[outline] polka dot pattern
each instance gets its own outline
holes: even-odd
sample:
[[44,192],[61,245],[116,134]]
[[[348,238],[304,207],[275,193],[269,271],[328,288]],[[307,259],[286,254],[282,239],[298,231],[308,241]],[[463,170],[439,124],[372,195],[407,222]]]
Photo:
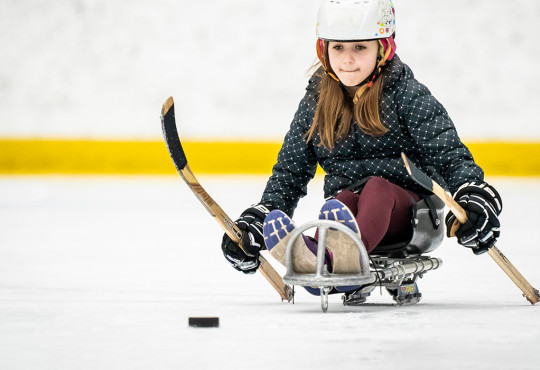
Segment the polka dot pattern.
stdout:
[[379,176],[405,188],[418,192],[425,192],[408,176],[400,156],[402,151],[421,169],[453,194],[462,183],[475,180],[483,181],[484,175],[482,169],[476,165],[470,152],[460,139],[454,125],[443,106],[432,96],[429,90],[415,79],[411,70],[396,55],[385,69],[383,95],[380,104],[380,119],[390,131],[378,139],[362,133],[356,124],[352,125],[348,136],[331,151],[319,146],[320,140],[317,134],[312,141],[306,143],[304,136],[312,123],[317,102],[319,77],[312,77],[284,141],[260,203],[269,204],[292,216],[300,198],[306,195],[308,181],[312,179],[319,163],[325,172],[324,193],[326,198],[368,176]]

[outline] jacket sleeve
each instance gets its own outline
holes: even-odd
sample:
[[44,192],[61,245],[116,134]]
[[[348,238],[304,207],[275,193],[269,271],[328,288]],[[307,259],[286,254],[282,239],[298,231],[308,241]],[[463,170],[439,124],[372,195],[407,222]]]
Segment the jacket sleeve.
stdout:
[[313,120],[316,103],[313,96],[313,92],[309,90],[308,85],[308,91],[299,106],[289,130],[286,135],[278,156],[277,163],[273,166],[272,174],[268,181],[260,203],[266,204],[281,210],[292,217],[292,216],[300,198],[306,195],[308,182],[314,177],[317,166],[317,159],[313,147],[312,140],[307,144],[304,135],[308,130]]
[[427,87],[415,80],[411,70],[407,67],[398,89],[397,102],[399,119],[404,123],[415,145],[416,157],[422,163],[429,163],[437,173],[441,175],[453,194],[462,183],[473,180],[483,181],[484,172],[475,162],[468,148],[461,142],[454,125],[447,112],[440,102],[431,94]]

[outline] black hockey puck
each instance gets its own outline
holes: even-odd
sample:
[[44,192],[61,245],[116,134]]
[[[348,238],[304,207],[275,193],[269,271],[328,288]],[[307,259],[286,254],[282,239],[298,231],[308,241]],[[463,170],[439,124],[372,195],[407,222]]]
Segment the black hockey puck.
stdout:
[[197,327],[210,328],[219,327],[219,317],[189,317],[189,327]]

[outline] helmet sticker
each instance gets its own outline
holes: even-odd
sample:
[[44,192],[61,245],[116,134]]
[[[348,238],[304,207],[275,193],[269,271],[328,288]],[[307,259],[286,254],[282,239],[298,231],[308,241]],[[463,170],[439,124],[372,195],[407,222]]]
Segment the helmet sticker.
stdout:
[[395,25],[395,12],[394,7],[392,1],[390,1],[391,8],[384,6],[389,0],[379,0],[378,15],[378,20],[377,22],[380,26],[379,32],[374,34],[377,37],[383,36],[386,37],[390,36],[389,33],[392,27],[390,26]]

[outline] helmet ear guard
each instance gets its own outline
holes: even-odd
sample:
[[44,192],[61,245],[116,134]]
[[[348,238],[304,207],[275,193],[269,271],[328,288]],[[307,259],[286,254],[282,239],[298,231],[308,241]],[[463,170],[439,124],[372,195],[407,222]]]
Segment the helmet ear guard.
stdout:
[[329,66],[327,61],[326,58],[326,46],[328,45],[328,41],[323,40],[321,39],[317,39],[316,49],[317,51],[317,55],[324,69],[326,74],[333,78],[336,82],[340,82],[339,78],[331,71],[331,67]]
[[381,58],[386,61],[391,61],[395,53],[397,47],[394,40],[393,36],[390,36],[390,37],[378,40],[381,48],[380,53]]

